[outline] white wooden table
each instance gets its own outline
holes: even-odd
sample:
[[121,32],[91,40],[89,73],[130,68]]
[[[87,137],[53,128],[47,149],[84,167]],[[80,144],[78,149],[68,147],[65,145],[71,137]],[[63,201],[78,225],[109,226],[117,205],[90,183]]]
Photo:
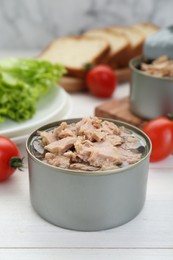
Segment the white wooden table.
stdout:
[[[146,204],[141,213],[134,219],[125,225],[105,231],[93,232],[78,232],[66,230],[52,225],[48,223],[36,214],[30,203],[28,178],[27,159],[25,159],[26,168],[23,173],[18,171],[6,182],[0,184],[0,260],[23,260],[27,259],[38,260],[43,260],[47,259],[52,260],[56,259],[64,260],[75,259],[90,260],[95,259],[99,260],[112,259],[142,260],[146,259],[157,260],[173,259],[173,156],[170,157],[158,163],[150,164]],[[94,107],[105,101],[92,97],[87,94],[72,94],[73,108],[71,112],[71,117],[80,117],[94,115]],[[129,85],[120,85],[113,96],[120,97],[128,94],[129,89]],[[19,145],[21,151],[21,155],[26,157],[24,144]]]

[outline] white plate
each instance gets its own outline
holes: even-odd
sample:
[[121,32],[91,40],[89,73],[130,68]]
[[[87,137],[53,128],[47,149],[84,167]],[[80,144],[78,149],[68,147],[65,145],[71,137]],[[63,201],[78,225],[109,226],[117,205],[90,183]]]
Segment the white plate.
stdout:
[[[52,120],[50,122],[56,121],[64,119],[67,119],[70,115],[72,107],[72,105],[71,98],[68,96],[66,101],[64,107],[61,112],[56,114],[54,118],[52,118]],[[27,134],[22,135],[9,138],[15,143],[18,144],[24,143],[27,139],[29,135],[30,135],[32,131],[28,131]],[[38,128],[36,127],[33,131]],[[49,123],[48,121],[47,123]]]
[[29,129],[36,128],[46,123],[56,116],[62,109],[63,108],[66,101],[67,101],[68,95],[64,89],[60,87],[52,87],[52,88],[47,95],[42,97],[39,102],[37,106],[37,110],[34,116],[30,119],[24,122],[20,123],[7,119],[2,123],[0,123],[0,135],[5,135],[8,137],[12,137],[17,135],[17,136],[25,134],[25,132]]

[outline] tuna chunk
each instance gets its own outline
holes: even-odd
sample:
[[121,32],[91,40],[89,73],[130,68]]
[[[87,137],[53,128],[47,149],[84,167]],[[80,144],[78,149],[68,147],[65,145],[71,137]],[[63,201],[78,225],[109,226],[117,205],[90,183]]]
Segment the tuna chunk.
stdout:
[[75,135],[75,134],[71,129],[67,128],[63,130],[59,133],[58,137],[61,139],[67,137],[74,137]]
[[38,133],[42,138],[42,142],[45,146],[45,144],[49,144],[57,140],[55,135],[53,131],[47,131],[49,132],[45,131],[38,131]]
[[93,166],[100,167],[104,164],[108,164],[113,163],[114,165],[119,164],[121,164],[121,161],[118,154],[116,149],[113,145],[106,141],[100,142],[96,143],[98,142],[93,143],[87,140],[83,141],[78,140],[75,144],[75,148],[78,155],[83,161],[88,162]]
[[78,140],[76,141],[74,145],[76,152],[77,153],[79,158],[83,160],[85,162],[87,161],[91,153],[91,150],[94,145],[91,141],[87,140],[83,140],[82,138],[78,138]]
[[105,140],[109,142],[114,146],[121,145],[124,141],[124,139],[118,135],[107,135],[105,139],[107,139]]
[[76,124],[76,129],[78,129],[83,125],[87,123],[89,123],[93,125],[96,129],[99,129],[101,126],[102,122],[103,121],[96,117],[90,117],[88,118],[84,118],[78,122]]
[[55,153],[60,155],[62,154],[72,147],[73,147],[74,144],[76,140],[76,138],[72,137],[68,137],[61,139],[50,144],[46,146],[45,147],[46,150],[52,153]]
[[59,139],[61,139],[67,137],[72,137],[76,136],[76,129],[75,124],[69,124],[69,125],[65,122],[64,122],[60,124],[60,126],[54,129],[55,136]]
[[131,132],[123,126],[121,126],[120,128],[119,126],[120,132],[120,136],[126,137],[127,136],[131,135]]
[[99,142],[103,140],[105,140],[106,136],[107,135],[99,130],[94,130],[91,136],[91,140],[94,140]]
[[69,124],[71,125],[63,126],[66,128],[59,131],[57,129],[57,134],[60,139],[63,138],[64,138],[69,136],[74,137],[76,136],[76,129],[75,124]]
[[66,152],[65,151],[64,156],[70,159],[70,162],[81,162],[81,160],[78,156],[76,152],[73,152],[70,150]]
[[106,135],[107,134],[103,133],[99,127],[101,124],[101,120],[100,120],[96,118],[90,118],[86,119],[86,118],[76,124],[77,130],[78,135],[83,136],[85,136],[85,139],[92,141],[100,141],[104,139]]
[[145,149],[137,135],[124,127],[119,127],[113,123],[108,121],[103,121],[96,117],[91,117],[87,118],[84,118],[75,124],[74,123],[68,125],[65,121],[52,131],[46,132],[38,132],[42,138],[41,144],[45,150],[37,149],[41,159],[43,159],[48,163],[59,167],[72,169],[75,170],[91,171],[102,170],[109,170],[114,169],[138,162],[140,160]]
[[126,162],[128,164],[132,164],[137,162],[141,159],[142,155],[143,154],[137,153],[133,153],[132,151],[123,149],[124,148],[118,147],[120,148],[117,148],[121,159],[123,163]]
[[77,170],[88,171],[96,171],[100,169],[99,167],[89,166],[91,165],[80,163],[75,163],[71,164],[69,168],[73,170]]
[[83,118],[83,119],[76,123],[76,128],[77,132],[78,132],[81,126],[85,124],[88,120],[87,118]]
[[111,122],[107,121],[103,121],[102,124],[102,131],[108,134],[114,134],[118,135],[120,132],[120,128],[119,130],[118,126]]
[[126,141],[122,144],[122,148],[127,150],[132,149],[136,149],[141,146],[141,144],[137,138],[133,136],[127,136],[126,139]]
[[119,166],[112,163],[106,163],[104,164],[103,164],[100,170],[104,171],[105,170],[110,170],[119,168]]
[[54,133],[57,138],[59,138],[59,134],[68,127],[68,124],[66,122],[62,122],[58,127],[54,129]]
[[45,156],[45,160],[48,164],[59,167],[64,168],[68,168],[70,164],[70,159],[64,156],[57,155],[50,153],[46,153]]
[[90,165],[103,167],[104,166],[114,165],[118,165],[122,163],[122,161],[119,155],[117,148],[113,146],[113,145],[106,141],[98,143],[94,143],[94,146],[91,148],[90,153],[90,157],[89,155],[88,161],[90,164]]

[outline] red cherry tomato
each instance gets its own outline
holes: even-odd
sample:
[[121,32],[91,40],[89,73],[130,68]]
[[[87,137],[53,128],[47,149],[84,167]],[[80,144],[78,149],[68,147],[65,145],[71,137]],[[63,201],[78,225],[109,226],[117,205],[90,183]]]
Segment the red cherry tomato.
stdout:
[[155,119],[154,119],[145,124],[143,130],[149,137],[152,143],[152,150],[151,154],[150,161],[153,162],[159,161],[165,158],[170,155],[173,151],[173,121],[172,121],[165,117],[160,117]]
[[108,66],[106,65],[97,65],[88,72],[86,77],[86,81],[88,88],[93,95],[99,97],[103,98],[107,98],[111,96],[115,90],[116,89],[117,81],[114,71]]
[[19,170],[22,166],[22,159],[19,158],[20,155],[17,146],[9,139],[3,136],[0,136],[0,181],[4,181],[6,179],[15,172],[16,168],[19,168]]

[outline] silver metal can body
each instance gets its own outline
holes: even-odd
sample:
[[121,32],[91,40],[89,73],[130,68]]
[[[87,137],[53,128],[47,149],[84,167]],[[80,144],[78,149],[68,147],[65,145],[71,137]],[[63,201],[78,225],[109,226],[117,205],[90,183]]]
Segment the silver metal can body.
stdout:
[[142,56],[134,59],[130,63],[131,73],[131,77],[130,100],[130,105],[132,112],[141,117],[147,119],[151,119],[162,116],[166,116],[168,113],[172,113],[173,109],[173,79],[169,78],[161,78],[149,75],[146,74],[139,69],[138,68],[143,60]]
[[[151,144],[145,135],[146,142],[148,146],[148,151],[145,157],[141,161],[130,166],[115,170],[91,172],[84,172],[61,169],[56,167],[53,167],[35,158],[30,152],[28,148],[29,175],[30,191],[31,203],[38,214],[46,220],[60,227],[76,230],[87,231],[94,231],[112,228],[123,224],[134,218],[141,210],[145,202],[147,182],[149,162],[149,155],[151,151]],[[28,147],[30,142],[28,138]]]

